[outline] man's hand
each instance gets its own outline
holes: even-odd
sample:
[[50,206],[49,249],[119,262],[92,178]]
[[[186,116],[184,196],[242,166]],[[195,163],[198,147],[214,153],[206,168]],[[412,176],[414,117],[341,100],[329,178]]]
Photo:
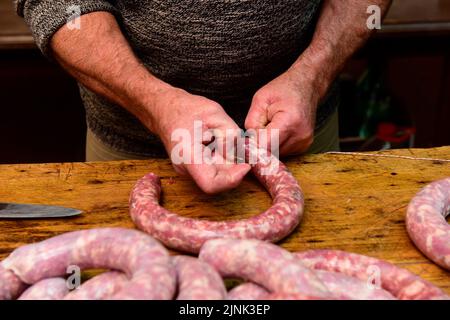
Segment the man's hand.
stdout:
[[359,1],[347,0],[336,1],[324,0],[321,8],[321,12],[312,41],[308,47],[286,72],[262,88],[255,95],[245,125],[246,129],[256,129],[267,128],[280,130],[280,155],[296,154],[306,151],[313,140],[313,131],[315,124],[315,114],[318,103],[323,99],[329,87],[345,64],[355,51],[362,46],[374,31],[367,28],[368,10],[369,6],[375,5],[379,6],[381,14],[385,14],[392,0],[363,0]]
[[[206,134],[215,134],[216,145],[221,145],[218,140],[225,146],[225,139],[233,139],[240,132],[236,123],[230,118],[219,104],[204,97],[190,94],[181,89],[173,88],[161,93],[155,97],[152,109],[154,119],[158,119],[151,128],[162,140],[170,156],[174,148],[181,143],[181,153],[178,149],[175,158],[179,156],[178,152],[184,155],[188,154],[193,156],[186,157],[189,163],[178,163],[173,165],[179,174],[189,174],[203,191],[210,194],[221,192],[238,186],[250,169],[250,164],[235,164],[233,157],[226,159],[225,149],[219,148],[209,159],[204,159],[203,155],[208,155],[206,144],[211,141],[211,137],[203,136],[199,141],[195,141],[194,122],[201,121],[202,126],[201,131]],[[172,134],[178,131],[189,133],[189,141],[174,141]],[[196,149],[200,162],[196,164],[194,158]],[[227,136],[227,131],[232,134]],[[227,163],[227,160],[233,161]]]
[[[233,122],[218,104],[205,98],[189,94],[182,90],[173,87],[152,75],[141,63],[134,54],[113,16],[106,12],[95,12],[81,16],[82,29],[69,29],[66,25],[59,29],[52,38],[51,46],[54,57],[63,67],[81,83],[93,91],[120,105],[136,116],[151,131],[161,137],[169,153],[172,149],[171,135],[174,129],[184,128],[192,131],[194,120],[202,120],[207,129],[217,129],[222,132],[226,129],[236,129],[237,125]],[[215,193],[236,187],[249,170],[249,165],[243,164],[224,164],[220,165],[191,164],[177,166],[177,171],[189,173],[201,189],[208,193]],[[215,157],[220,158],[221,154],[216,152]]]
[[254,95],[250,109],[246,119],[245,125],[246,129],[267,129],[269,134],[272,129],[279,129],[279,152],[281,156],[286,155],[298,154],[306,151],[313,141],[316,108],[318,103],[319,98],[310,81],[304,77],[298,75],[291,71],[289,70],[263,87]]

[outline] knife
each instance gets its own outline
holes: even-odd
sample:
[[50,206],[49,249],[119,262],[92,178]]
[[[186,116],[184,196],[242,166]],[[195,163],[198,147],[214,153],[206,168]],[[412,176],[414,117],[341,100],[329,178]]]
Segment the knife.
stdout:
[[0,219],[27,219],[48,218],[69,217],[78,215],[82,213],[82,211],[76,209],[57,206],[43,205],[27,204],[5,203],[0,203]]

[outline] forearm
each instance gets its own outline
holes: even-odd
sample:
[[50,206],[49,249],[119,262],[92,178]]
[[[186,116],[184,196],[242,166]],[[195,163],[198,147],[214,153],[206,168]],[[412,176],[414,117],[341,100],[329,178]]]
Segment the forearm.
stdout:
[[302,73],[302,77],[309,77],[309,81],[314,87],[320,99],[325,95],[329,87],[337,75],[342,69],[347,61],[368,39],[374,31],[367,28],[367,20],[369,16],[366,9],[371,5],[376,5],[380,7],[383,16],[386,12],[392,0],[325,0],[322,9],[311,44],[292,66],[289,70],[296,74]]
[[106,12],[96,12],[81,16],[81,28],[70,30],[66,25],[58,30],[51,39],[51,46],[52,54],[63,67],[82,84],[91,90],[122,106],[132,113],[145,125],[151,130],[155,124],[153,97],[170,86],[152,75],[140,62],[133,52],[123,35],[113,15]]

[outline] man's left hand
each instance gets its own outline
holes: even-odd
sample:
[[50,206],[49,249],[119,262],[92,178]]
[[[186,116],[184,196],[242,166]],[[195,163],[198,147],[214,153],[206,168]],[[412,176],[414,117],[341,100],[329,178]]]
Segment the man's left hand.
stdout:
[[279,150],[280,156],[299,154],[307,151],[313,141],[314,135],[315,118],[317,106],[320,98],[318,92],[314,88],[313,81],[303,76],[296,70],[294,71],[290,69],[257,91],[253,98],[251,106],[245,122],[246,129],[268,129],[268,132],[273,129],[279,129]]

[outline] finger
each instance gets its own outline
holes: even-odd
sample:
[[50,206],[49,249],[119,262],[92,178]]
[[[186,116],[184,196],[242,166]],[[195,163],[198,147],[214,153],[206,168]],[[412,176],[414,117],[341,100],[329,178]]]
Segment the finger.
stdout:
[[227,155],[223,155],[219,152],[213,153],[211,151],[207,146],[202,145],[197,149],[200,149],[202,154],[196,156],[201,156],[201,162],[198,164],[187,164],[183,166],[186,171],[193,179],[201,190],[208,194],[214,194],[235,188],[240,184],[247,173],[251,170],[251,165],[244,163],[236,164],[227,162]]
[[[244,162],[236,163],[236,158],[235,160],[236,152],[231,155],[223,155],[219,153],[216,153],[213,158],[214,164],[217,169],[217,174],[216,178],[219,185],[224,185],[224,188],[229,189],[237,187],[248,172],[252,168],[249,164]],[[226,157],[229,156],[229,159]]]
[[231,165],[227,168],[210,164],[194,164],[185,166],[188,172],[202,191],[208,194],[214,194],[232,189],[238,186],[250,169],[249,164],[239,164]]
[[269,104],[264,100],[255,95],[253,98],[250,108],[245,121],[244,125],[246,129],[259,129],[263,128],[268,124],[269,120],[267,112]]
[[213,148],[215,152],[216,152],[224,159],[226,163],[232,163],[236,162],[237,150],[239,146],[239,142],[242,138],[242,129],[227,129],[225,136],[221,135],[215,135],[214,143],[210,144],[209,147]]
[[225,135],[226,130],[229,129],[239,129],[239,128],[235,121],[224,111],[219,113],[219,115],[216,115],[212,117],[208,117],[208,118],[203,121],[205,121],[204,125],[205,125],[207,129],[217,129],[221,134]]
[[251,167],[249,164],[243,163],[238,164],[234,163],[235,164],[216,165],[217,171],[217,175],[215,181],[222,189],[221,191],[229,190],[238,187],[244,178],[251,169]]
[[[233,156],[233,148],[235,147],[237,139],[241,136],[242,131],[234,121],[224,111],[223,115],[219,116],[212,117],[206,120],[206,124],[208,132],[212,133],[212,137],[209,141],[208,147],[213,148],[217,152],[223,155],[228,155]],[[234,159],[233,157],[229,159]],[[207,139],[203,139],[206,141]]]
[[[265,138],[267,142],[263,141],[267,144],[267,149],[275,152],[279,152],[282,145],[284,145],[291,135],[291,131],[288,125],[291,120],[288,114],[283,112],[277,112],[273,117],[270,123],[266,127]],[[261,138],[259,138],[259,143],[263,144],[262,143]]]

